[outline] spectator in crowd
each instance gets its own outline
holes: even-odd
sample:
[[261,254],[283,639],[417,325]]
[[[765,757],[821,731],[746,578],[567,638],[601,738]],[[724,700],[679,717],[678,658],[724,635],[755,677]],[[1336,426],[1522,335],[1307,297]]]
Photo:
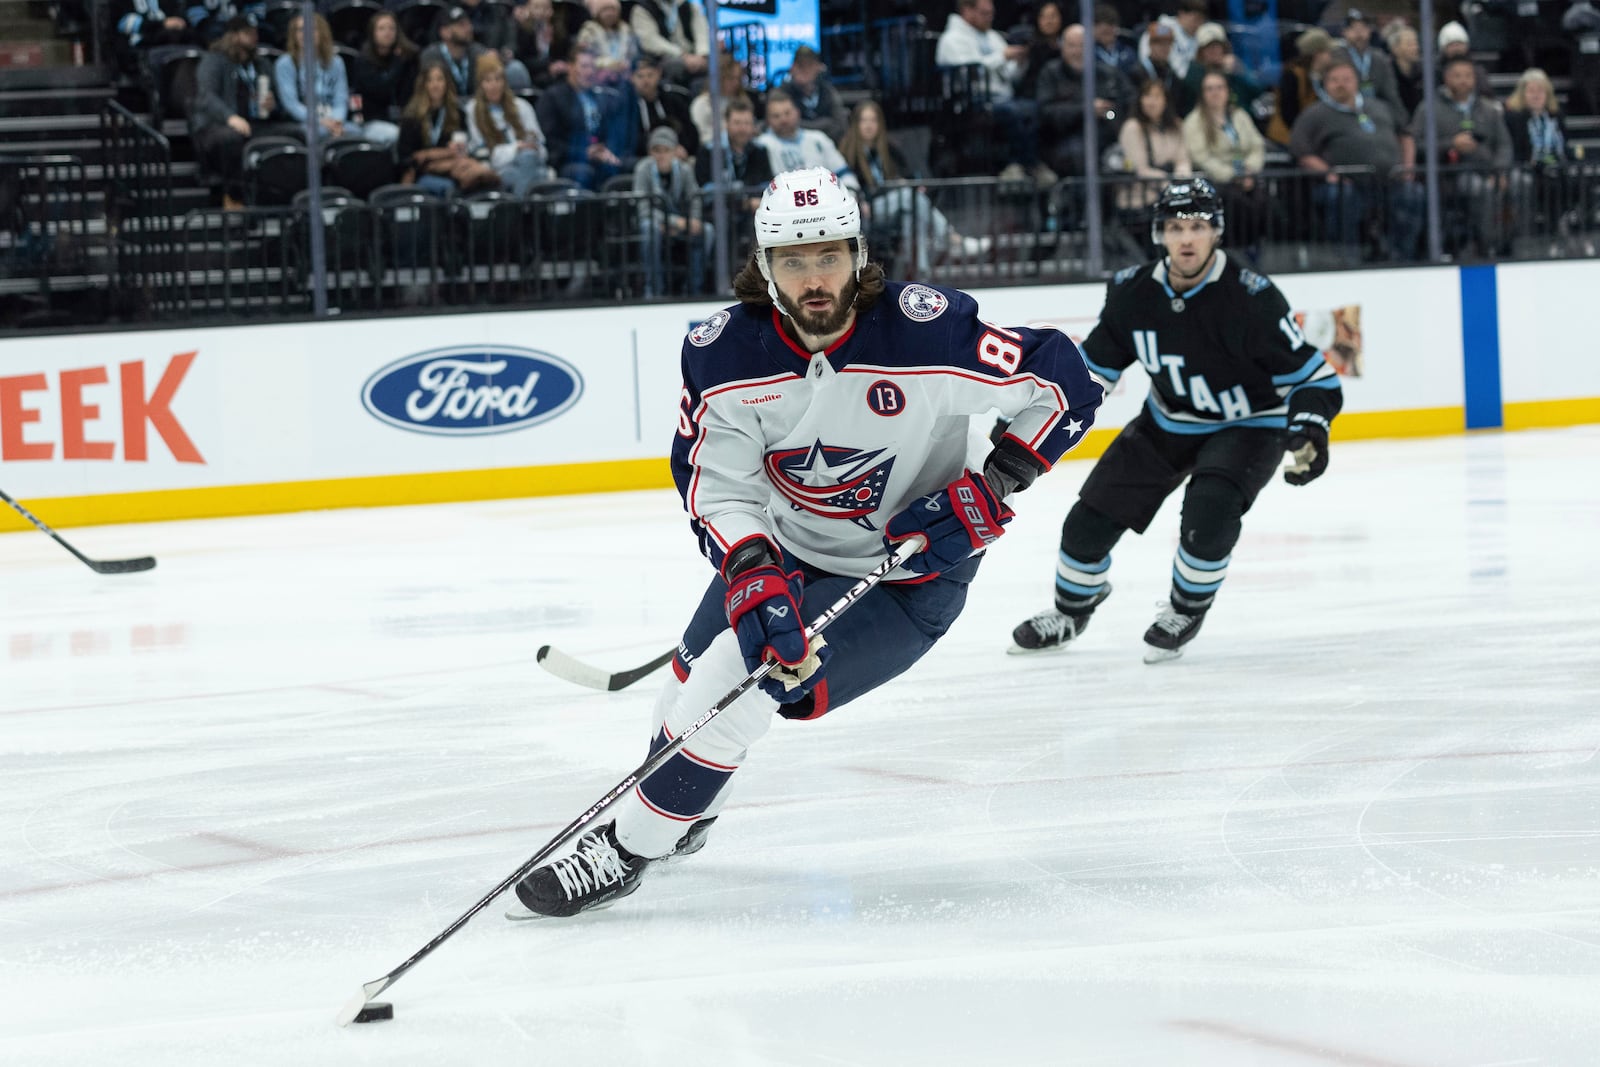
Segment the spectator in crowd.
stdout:
[[1229,85],[1232,105],[1249,110],[1264,89],[1257,78],[1239,62],[1233,51],[1225,29],[1219,23],[1207,22],[1196,33],[1197,53],[1186,74],[1180,92],[1173,95],[1173,110],[1180,116],[1188,114],[1200,99],[1202,79],[1206,73],[1215,72],[1222,74]]
[[1013,93],[1028,46],[1008,43],[993,27],[994,0],[957,0],[957,12],[951,14],[935,48],[935,62],[941,67],[983,66],[987,73],[987,102],[1007,141],[1006,163],[999,176],[1005,181],[1020,181],[1031,175],[1039,187],[1053,186],[1058,176],[1039,158],[1038,108],[1034,100],[1018,98]]
[[1118,185],[1116,199],[1122,223],[1142,249],[1150,231],[1150,208],[1170,180],[1190,176],[1192,171],[1183,129],[1173,110],[1165,89],[1158,82],[1146,82],[1140,89],[1132,116],[1122,126],[1118,136],[1125,172],[1140,180]]
[[531,104],[509,92],[503,64],[497,54],[489,52],[479,57],[476,75],[477,89],[467,114],[469,152],[476,158],[486,159],[505,187],[518,197],[524,197],[534,185],[551,177],[543,135]]
[[[513,8],[514,34],[509,58],[503,51],[501,56],[509,63],[512,58],[521,63],[528,73],[531,86],[542,90],[555,82],[566,79],[567,59],[571,49],[564,20],[555,17],[553,0],[527,0]],[[628,67],[619,69],[612,83],[625,80]],[[620,18],[620,6],[616,15]]]
[[706,74],[709,68],[710,38],[708,24],[701,4],[687,0],[638,0],[632,11],[631,24],[639,40],[641,51],[662,60],[665,76],[672,82],[687,86]]
[[[1288,144],[1294,124],[1303,112],[1320,100],[1323,75],[1333,59],[1331,37],[1323,30],[1313,27],[1296,36],[1296,57],[1284,65],[1277,94],[1277,108],[1265,131],[1267,138],[1279,144]],[[1404,124],[1395,116],[1391,116],[1393,127],[1399,128]]]
[[773,167],[777,173],[820,166],[837,175],[841,184],[855,193],[860,192],[860,183],[832,141],[820,131],[801,128],[799,121],[799,110],[787,92],[781,89],[773,89],[767,94],[766,105],[767,130],[756,139],[766,150]]
[[620,94],[598,88],[595,56],[586,50],[576,49],[570,58],[566,80],[552,84],[539,98],[535,114],[546,138],[549,161],[560,177],[570,179],[587,189],[597,190],[604,181],[633,165],[631,115],[622,107]]
[[[737,59],[727,52],[722,52],[720,63],[721,76],[718,88],[724,108],[730,101],[741,99],[750,104],[753,110],[759,109],[754,97],[743,85],[744,71]],[[690,115],[702,143],[710,143],[713,137],[711,95],[708,87],[693,99],[690,106]]]
[[1037,99],[1037,82],[1042,69],[1059,55],[1060,36],[1065,24],[1060,4],[1053,0],[1046,0],[1034,10],[1032,25],[1026,28],[1026,52],[1022,60],[1024,67],[1014,89],[1016,97],[1027,99]]
[[1271,202],[1261,177],[1265,161],[1265,141],[1247,111],[1231,102],[1231,90],[1225,74],[1212,70],[1202,77],[1199,103],[1183,121],[1184,139],[1192,167],[1210,179],[1223,198],[1227,227],[1226,236],[1231,246],[1244,249],[1253,260],[1259,255],[1259,244],[1271,212]]
[[[1168,61],[1179,80],[1186,76],[1190,65],[1198,50],[1196,35],[1201,25],[1207,21],[1209,9],[1206,0],[1178,0],[1176,15],[1162,15],[1155,21],[1173,30],[1172,52]],[[1149,55],[1152,36],[1147,34],[1140,42],[1140,57]]]
[[1575,0],[1562,16],[1562,28],[1574,37],[1576,50],[1572,62],[1572,92],[1569,100],[1573,113],[1600,114],[1600,11],[1591,0]]
[[[1368,212],[1381,209],[1381,193],[1388,191],[1388,256],[1397,261],[1414,259],[1421,229],[1423,190],[1413,179],[1414,143],[1397,129],[1388,108],[1368,105],[1359,91],[1359,73],[1346,57],[1333,58],[1321,74],[1325,98],[1302,111],[1295,121],[1288,146],[1302,168],[1319,177],[1312,191],[1313,202],[1321,214],[1324,232],[1349,249],[1357,248]],[[1364,167],[1373,170],[1373,176],[1341,176],[1334,171],[1339,167]]]
[[492,52],[500,53],[511,51],[515,41],[515,29],[514,18],[508,20],[504,7],[484,0],[457,0],[458,4],[466,10],[473,28],[473,35],[475,42]]
[[[1520,165],[1512,174],[1517,207],[1516,216],[1530,225],[1540,217],[1554,223],[1553,228],[1563,241],[1572,237],[1574,228],[1581,228],[1581,220],[1573,217],[1582,195],[1582,177],[1568,168],[1571,156],[1564,120],[1549,76],[1539,67],[1524,71],[1505,105],[1505,119],[1512,146],[1513,160]],[[1552,255],[1563,252],[1560,242],[1551,246]],[[1592,244],[1582,251],[1587,255],[1594,255]]]
[[[1460,22],[1451,21],[1442,26],[1437,36],[1438,60],[1436,77],[1442,86],[1444,64],[1449,60],[1458,57],[1470,58],[1471,47],[1468,32]],[[1486,101],[1496,102],[1486,69],[1474,61],[1474,66],[1477,94]]]
[[1175,32],[1172,26],[1157,20],[1149,23],[1145,33],[1141,35],[1141,53],[1139,59],[1139,73],[1127,80],[1129,85],[1139,85],[1147,81],[1155,81],[1161,83],[1171,97],[1180,91],[1181,79],[1170,62],[1175,39]]
[[667,294],[666,267],[673,245],[686,245],[688,294],[703,292],[705,265],[714,248],[714,226],[702,219],[703,203],[691,166],[680,158],[678,138],[671,127],[661,126],[650,132],[646,157],[639,160],[633,169],[633,191],[644,196],[639,206],[640,224],[646,251],[646,298]]
[[[724,105],[725,180],[730,186],[743,189],[752,194],[744,205],[751,214],[759,207],[761,189],[774,178],[775,172],[764,146],[756,142],[756,123],[753,105],[747,97],[728,98]],[[702,188],[715,188],[712,176],[712,152],[708,146],[695,157],[695,177]]]
[[1096,96],[1092,107],[1098,117],[1095,147],[1087,147],[1083,123],[1083,67],[1086,57],[1086,36],[1082,26],[1074,24],[1062,32],[1060,55],[1048,65],[1040,76],[1039,88],[1042,140],[1049,148],[1051,163],[1058,172],[1073,175],[1083,175],[1085,152],[1100,151],[1115,139],[1118,124],[1132,108],[1133,94],[1119,72],[1105,65],[1096,65]]
[[375,122],[369,130],[350,115],[350,94],[348,77],[342,57],[335,52],[331,29],[327,19],[320,15],[314,15],[314,67],[315,101],[302,100],[304,35],[302,17],[296,14],[288,23],[286,53],[278,57],[274,70],[275,85],[281,107],[287,116],[299,124],[304,124],[310,111],[315,110],[324,137],[354,136],[366,138],[386,147],[394,144],[398,136],[398,128],[389,122]]
[[111,17],[115,30],[113,45],[120,69],[128,75],[139,72],[141,55],[148,49],[165,45],[199,44],[199,37],[185,15],[191,6],[189,0],[112,0]]
[[225,24],[223,34],[200,61],[196,71],[196,92],[191,99],[188,123],[194,149],[204,171],[221,178],[224,209],[239,210],[244,206],[242,163],[244,145],[251,137],[261,135],[276,106],[266,62],[257,58],[258,34],[254,22],[245,15],[235,15]]
[[467,149],[468,137],[465,119],[455,94],[454,81],[448,72],[436,63],[426,63],[421,67],[414,92],[402,115],[397,151],[403,184],[416,184],[442,196],[500,187],[500,178],[488,164],[472,158]]
[[1342,41],[1335,47],[1334,54],[1347,57],[1356,69],[1360,78],[1360,91],[1367,100],[1380,100],[1392,110],[1398,126],[1404,126],[1412,112],[1404,107],[1399,95],[1395,69],[1390,57],[1372,46],[1372,23],[1362,10],[1353,7],[1346,10]]
[[699,137],[690,116],[688,103],[679,95],[662,93],[662,68],[660,60],[653,56],[641,56],[631,75],[631,93],[624,96],[633,118],[631,155],[641,160],[646,156],[651,132],[662,126],[670,127],[677,136],[677,146],[681,159],[691,161],[700,148]]
[[1398,28],[1389,36],[1391,60],[1395,76],[1397,94],[1400,104],[1400,114],[1410,117],[1421,102],[1424,94],[1423,73],[1420,51],[1420,39],[1416,30],[1408,25],[1398,24]]
[[1465,211],[1468,219],[1466,232],[1455,235],[1474,246],[1478,254],[1489,255],[1499,248],[1503,235],[1498,227],[1499,193],[1506,183],[1505,175],[1512,160],[1511,139],[1499,107],[1477,94],[1475,65],[1470,56],[1458,55],[1444,61],[1443,93],[1435,98],[1431,113],[1425,100],[1413,117],[1411,132],[1414,139],[1422,143],[1429,122],[1434,128],[1440,164],[1460,169],[1444,176],[1448,205]]
[[1114,5],[1102,2],[1094,6],[1093,45],[1094,58],[1097,63],[1118,70],[1131,86],[1141,84],[1145,78],[1138,51],[1122,39],[1119,13]]
[[411,97],[417,78],[419,49],[402,32],[395,14],[388,11],[381,11],[371,16],[361,51],[348,72],[352,94],[361,97],[362,112],[369,123],[381,122],[397,124],[402,110]]
[[898,184],[890,189],[886,184],[916,178],[903,153],[889,138],[882,108],[873,100],[860,102],[851,113],[849,127],[839,149],[854,173],[859,177],[873,233],[898,241],[900,247],[913,249],[918,278],[928,278],[936,255],[978,256],[987,252],[991,243],[983,237],[962,237],[921,188]]
[[832,84],[819,54],[808,45],[802,45],[795,51],[789,70],[778,84],[786,90],[800,110],[802,127],[821,131],[837,144],[848,128],[849,119],[839,94]]
[[[595,54],[599,83],[606,86],[619,87],[627,81],[641,54],[639,40],[632,27],[622,16],[620,0],[589,0],[590,19],[583,24],[577,38],[578,47]],[[550,0],[539,0],[548,6]]]
[[437,27],[438,40],[423,50],[419,60],[421,67],[431,64],[442,66],[452,79],[454,93],[457,100],[470,98],[475,90],[474,78],[477,60],[487,49],[475,41],[471,15],[465,8],[457,6],[449,9],[443,14]]

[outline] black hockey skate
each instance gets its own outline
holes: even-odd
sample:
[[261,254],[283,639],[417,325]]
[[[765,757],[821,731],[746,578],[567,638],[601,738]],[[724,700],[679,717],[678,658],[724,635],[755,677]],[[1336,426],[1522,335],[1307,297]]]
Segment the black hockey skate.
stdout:
[[695,822],[676,844],[672,852],[662,859],[668,861],[674,861],[695,854],[705,846],[707,837],[718,816],[712,816]]
[[1144,663],[1153,664],[1172,660],[1181,656],[1183,647],[1198,634],[1207,609],[1201,608],[1193,612],[1184,612],[1169,602],[1144,634],[1146,647]]
[[1013,646],[1007,650],[1007,654],[1018,655],[1059,650],[1083,633],[1095,608],[1111,594],[1111,586],[1108,582],[1089,604],[1078,612],[1068,614],[1052,608],[1038,614],[1014,628],[1012,634]]
[[574,854],[537,868],[516,884],[515,892],[520,905],[506,911],[506,918],[518,921],[543,917],[568,917],[587,911],[607,907],[636,890],[648,865],[653,861],[629,852],[618,841],[615,834],[615,822],[611,822],[581,835]]

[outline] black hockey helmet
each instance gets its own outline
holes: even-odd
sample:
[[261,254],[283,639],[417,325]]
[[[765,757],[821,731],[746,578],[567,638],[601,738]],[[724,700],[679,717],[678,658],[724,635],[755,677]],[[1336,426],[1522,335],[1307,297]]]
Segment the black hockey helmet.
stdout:
[[1152,242],[1158,246],[1163,245],[1164,224],[1169,218],[1199,218],[1209,221],[1215,229],[1219,241],[1225,229],[1225,219],[1222,201],[1216,189],[1207,178],[1196,176],[1172,180],[1165,186],[1154,206],[1151,235]]

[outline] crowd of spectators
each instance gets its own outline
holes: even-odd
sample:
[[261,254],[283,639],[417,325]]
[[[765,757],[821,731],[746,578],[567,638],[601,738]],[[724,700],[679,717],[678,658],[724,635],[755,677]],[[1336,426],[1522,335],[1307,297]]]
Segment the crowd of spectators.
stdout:
[[[1417,165],[1430,126],[1447,167],[1446,204],[1457,248],[1490,255],[1506,243],[1516,198],[1559,206],[1575,195],[1560,166],[1572,153],[1550,78],[1530,68],[1506,102],[1497,99],[1460,23],[1445,24],[1434,40],[1441,89],[1431,112],[1423,102],[1422,38],[1410,19],[1341,7],[1337,26],[1305,28],[1281,65],[1251,67],[1205,0],[1169,0],[1170,12],[1126,28],[1117,5],[1099,3],[1088,28],[1077,23],[1078,5],[1049,0],[1021,7],[1024,21],[1004,32],[995,26],[995,0],[953,0],[937,38],[934,59],[992,119],[997,136],[974,147],[983,169],[1005,186],[1046,190],[1084,173],[1090,155],[1118,186],[1110,200],[1121,241],[1143,247],[1150,203],[1165,179],[1197,172],[1212,177],[1228,203],[1231,240],[1251,255],[1286,211],[1263,180],[1269,157],[1304,174],[1313,224],[1325,238],[1404,260],[1416,257],[1423,220]],[[394,178],[448,196],[496,189],[520,197],[561,179],[591,191],[629,190],[641,196],[641,232],[652,257],[649,289],[663,291],[662,260],[679,254],[692,286],[702,283],[712,232],[702,193],[713,185],[709,31],[701,5],[670,0],[586,0],[587,20],[575,26],[551,0],[528,0],[513,7],[473,0],[445,9],[422,41],[410,41],[393,11],[375,12],[359,41],[337,49],[327,19],[315,16],[313,58],[304,57],[299,18],[291,20],[283,52],[264,51],[252,16],[234,13],[229,0],[119,0],[128,5],[116,23],[126,55],[147,44],[210,40],[188,116],[198,156],[229,208],[242,206],[244,146],[262,135],[295,135],[313,113],[325,138],[359,138],[393,152]],[[752,208],[755,190],[783,169],[823,165],[859,194],[870,231],[914,251],[916,269],[926,272],[939,257],[987,255],[987,237],[962,235],[926,190],[904,184],[927,176],[893,137],[883,100],[865,99],[850,109],[814,48],[796,49],[783,80],[757,91],[745,66],[725,52],[718,76],[727,173]],[[1600,44],[1600,14],[1586,22],[1590,0],[1577,0],[1567,22],[1576,42],[1587,32]],[[1096,86],[1085,128],[1084,67],[1091,62]],[[1600,104],[1574,64],[1574,98]],[[314,99],[303,92],[310,62]]]

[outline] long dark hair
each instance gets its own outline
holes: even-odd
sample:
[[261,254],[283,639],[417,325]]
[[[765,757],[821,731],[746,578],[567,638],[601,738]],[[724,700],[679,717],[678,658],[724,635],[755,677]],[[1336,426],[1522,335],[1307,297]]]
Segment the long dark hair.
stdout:
[[[1171,94],[1160,80],[1147,79],[1140,85],[1135,100],[1133,111],[1134,118],[1147,136],[1152,131],[1163,132],[1172,130],[1178,125],[1173,108]],[[1153,123],[1146,117],[1142,104],[1144,98],[1150,91],[1161,91],[1164,105],[1159,120]]]
[[[385,10],[375,13],[368,21],[361,53],[375,66],[384,67],[390,62],[410,60],[419,54],[418,46],[408,38],[401,27],[396,16],[392,11]],[[396,34],[392,52],[387,56],[380,56],[376,50],[373,31],[378,21],[386,19],[394,24]]]
[[[762,274],[756,257],[762,254],[757,249],[733,280],[734,295],[743,305],[759,307],[772,307],[767,280]],[[859,272],[857,295],[853,306],[858,313],[863,313],[871,309],[885,290],[886,282],[882,266],[876,262],[868,262]]]
[[[901,177],[893,161],[883,107],[871,99],[859,102],[850,114],[849,128],[838,144],[838,149],[848,165],[863,183],[872,184],[873,178],[868,158],[868,150],[876,150],[885,181]],[[862,114],[869,109],[876,113],[879,127],[876,137],[869,143],[863,140],[859,131],[859,124]]]

